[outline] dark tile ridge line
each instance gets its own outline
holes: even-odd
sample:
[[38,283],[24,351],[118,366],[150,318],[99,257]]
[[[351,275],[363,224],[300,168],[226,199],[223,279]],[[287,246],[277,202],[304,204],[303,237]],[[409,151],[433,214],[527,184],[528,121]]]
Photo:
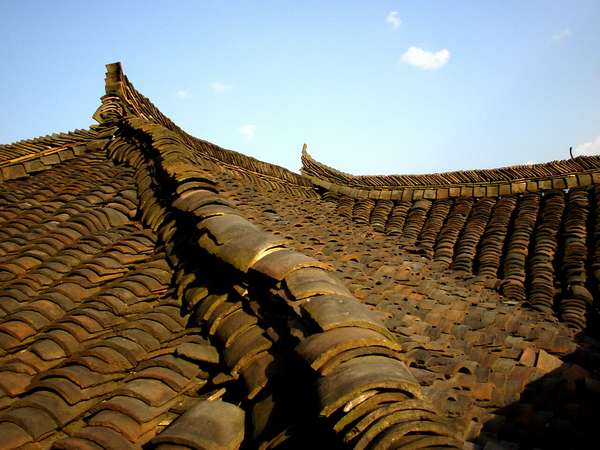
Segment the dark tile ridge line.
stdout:
[[[63,133],[26,141],[20,141],[16,150],[9,150],[13,157],[0,162],[0,182],[18,179],[47,170],[58,164],[91,152],[99,152],[105,145],[108,139],[117,128],[111,127],[98,127],[98,131],[94,129],[86,130],[78,130],[72,133]],[[2,151],[0,146],[0,158]]]
[[24,139],[8,144],[0,144],[0,166],[8,163],[12,161],[16,161],[30,156],[35,157],[40,154],[44,154],[59,147],[66,147],[75,145],[79,142],[97,138],[97,136],[104,137],[105,133],[102,126],[92,125],[87,129],[77,129],[70,131],[48,134],[32,138]]
[[581,156],[567,160],[560,160],[530,165],[520,165],[491,169],[457,171],[417,175],[389,175],[357,176],[343,172],[317,161],[303,148],[301,173],[310,179],[315,185],[356,198],[364,198],[402,200],[417,200],[421,198],[438,199],[450,197],[471,196],[479,197],[504,195],[545,190],[588,186],[600,183],[600,156]]
[[[255,292],[265,308],[269,309],[276,305],[286,310],[288,317],[301,325],[302,332],[295,352],[312,371],[316,386],[320,416],[335,429],[331,419],[352,402],[378,390],[402,394],[412,399],[407,405],[413,429],[407,432],[419,432],[423,426],[436,428],[432,432],[447,438],[447,444],[462,446],[461,434],[452,428],[427,400],[421,388],[406,366],[395,353],[400,348],[384,325],[374,318],[366,306],[359,302],[336,277],[332,276],[319,261],[284,247],[283,242],[240,216],[238,211],[221,195],[208,170],[199,165],[198,158],[190,152],[181,135],[143,118],[130,116],[122,119],[119,131],[125,135],[136,134],[149,142],[154,155],[150,158],[154,167],[148,184],[162,191],[164,206],[153,202],[149,195],[140,194],[142,220],[157,232],[168,249],[178,230],[171,225],[165,232],[164,224],[172,214],[184,214],[195,219],[200,236],[196,244],[199,254],[211,255],[237,273],[247,290]],[[138,167],[144,158],[136,147],[120,144],[115,140],[109,146],[109,157]],[[330,362],[346,350],[365,346],[374,350],[370,353],[338,363],[326,373],[322,373]],[[363,439],[365,444],[379,435],[365,432],[354,440]],[[434,420],[423,422],[419,411],[425,410]],[[380,433],[393,432],[394,427],[381,425]],[[183,285],[178,287],[185,298],[191,288]],[[361,363],[362,369],[350,370],[357,363]],[[343,314],[344,308],[349,308],[350,316]]]
[[119,62],[107,65],[106,80],[106,94],[101,98],[102,104],[94,114],[94,118],[101,123],[109,123],[114,119],[126,114],[131,114],[162,125],[166,128],[180,135],[183,143],[192,151],[233,171],[245,173],[254,178],[269,180],[293,188],[297,193],[312,197],[316,196],[312,184],[306,177],[274,164],[267,163],[233,150],[224,149],[207,141],[193,137],[184,131],[163,114],[150,100],[137,91],[124,73]]

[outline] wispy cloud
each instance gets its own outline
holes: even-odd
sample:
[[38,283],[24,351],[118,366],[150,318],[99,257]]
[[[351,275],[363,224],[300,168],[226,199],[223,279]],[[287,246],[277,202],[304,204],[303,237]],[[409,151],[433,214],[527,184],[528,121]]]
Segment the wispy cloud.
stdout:
[[590,142],[583,143],[576,146],[573,150],[573,156],[590,155],[600,155],[600,136],[598,136]]
[[233,86],[230,84],[225,83],[216,81],[210,84],[210,87],[213,92],[218,93],[222,93],[226,91],[231,90]]
[[446,65],[452,55],[449,50],[444,49],[434,52],[425,50],[417,47],[411,46],[401,57],[401,62],[426,70],[436,70]]
[[245,124],[241,126],[240,125],[239,131],[247,140],[251,140],[254,136],[256,131],[256,125],[252,124]]
[[183,89],[179,90],[175,93],[175,95],[176,97],[180,99],[186,99],[190,97],[191,95],[192,94],[188,91]]
[[388,23],[393,29],[397,29],[401,26],[402,21],[397,11],[390,11],[387,15],[385,19],[386,23]]
[[564,40],[570,37],[572,33],[570,29],[569,28],[565,28],[561,30],[552,35],[552,40],[555,42],[559,42]]

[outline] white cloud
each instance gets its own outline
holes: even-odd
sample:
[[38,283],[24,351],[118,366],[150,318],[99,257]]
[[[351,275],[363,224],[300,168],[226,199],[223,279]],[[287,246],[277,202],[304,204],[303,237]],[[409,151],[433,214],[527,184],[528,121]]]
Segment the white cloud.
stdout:
[[256,125],[252,124],[245,124],[241,126],[240,125],[239,131],[247,140],[251,140],[254,136],[256,131]]
[[597,136],[594,140],[584,143],[577,145],[573,150],[573,156],[590,155],[600,155],[600,136]]
[[571,32],[569,28],[565,28],[552,35],[552,40],[556,42],[558,42],[566,39],[570,37],[571,36]]
[[393,29],[398,29],[400,26],[402,22],[398,12],[396,11],[390,11],[387,15],[385,19],[386,23],[390,24]]
[[183,90],[178,90],[175,94],[176,97],[180,99],[186,99],[190,97],[191,95],[191,93],[189,91],[185,90],[181,89]]
[[216,93],[222,93],[229,90],[233,87],[232,85],[221,82],[214,82],[210,84],[210,86],[211,90]]
[[417,47],[411,46],[401,57],[401,62],[426,70],[436,70],[441,68],[449,61],[451,54],[449,50],[444,49],[434,52],[428,51]]

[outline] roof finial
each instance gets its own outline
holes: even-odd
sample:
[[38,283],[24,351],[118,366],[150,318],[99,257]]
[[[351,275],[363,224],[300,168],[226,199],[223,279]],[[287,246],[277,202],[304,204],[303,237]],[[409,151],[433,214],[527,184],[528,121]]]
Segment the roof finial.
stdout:
[[571,146],[570,145],[569,152],[571,159],[574,159],[573,153],[572,149],[573,151],[573,147]]

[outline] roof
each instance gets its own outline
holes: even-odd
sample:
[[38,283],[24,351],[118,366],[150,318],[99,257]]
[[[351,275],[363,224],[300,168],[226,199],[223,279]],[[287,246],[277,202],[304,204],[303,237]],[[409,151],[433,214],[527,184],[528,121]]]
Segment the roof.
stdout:
[[301,175],[193,137],[181,130],[135,89],[118,64],[107,65],[106,91],[94,116],[98,124],[83,130],[0,146],[0,448],[122,449],[127,448],[349,448],[573,448],[583,445],[598,416],[600,353],[597,338],[598,287],[600,260],[599,157],[586,157],[531,166],[413,176],[356,177],[325,166],[304,152]]

